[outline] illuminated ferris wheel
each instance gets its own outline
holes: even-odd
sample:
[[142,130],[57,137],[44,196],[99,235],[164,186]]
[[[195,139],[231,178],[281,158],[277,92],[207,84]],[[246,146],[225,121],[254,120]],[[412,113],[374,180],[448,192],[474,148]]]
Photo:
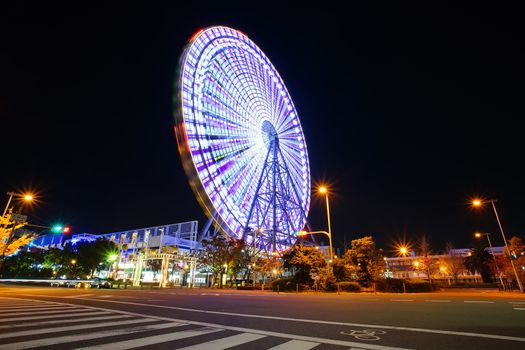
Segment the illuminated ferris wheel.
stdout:
[[241,32],[230,28],[220,26],[208,28],[197,33],[192,37],[181,59],[177,89],[176,128],[177,141],[184,168],[196,197],[207,215],[222,232],[236,238],[243,238],[259,251],[280,251],[294,244],[297,239],[297,232],[305,227],[310,201],[310,170],[305,140],[297,113],[290,96],[278,72],[260,48]]

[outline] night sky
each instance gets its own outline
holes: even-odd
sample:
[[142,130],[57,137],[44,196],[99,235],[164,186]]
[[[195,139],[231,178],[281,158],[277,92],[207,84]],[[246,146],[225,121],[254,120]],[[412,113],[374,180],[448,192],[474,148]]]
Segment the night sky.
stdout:
[[[331,200],[334,244],[371,234],[388,253],[394,240],[404,237],[414,241],[426,233],[436,253],[449,241],[460,247],[470,246],[474,231],[492,232],[494,245],[503,244],[493,212],[469,209],[468,199],[476,195],[499,199],[497,205],[507,236],[525,236],[523,153],[523,135],[525,63],[522,12],[512,7],[458,7],[454,5],[328,5],[306,8],[281,2],[246,5],[205,5],[137,6],[124,2],[112,5],[23,3],[0,10],[0,143],[2,150],[0,169],[0,207],[5,207],[7,191],[31,188],[39,192],[39,205],[29,210],[31,222],[44,225],[59,221],[71,225],[74,233],[101,233],[194,220],[204,225],[205,217],[190,188],[180,160],[173,130],[173,86],[179,57],[188,39],[201,28],[213,25],[227,25],[246,33],[268,56],[281,75],[296,105],[307,142],[313,183],[328,181],[334,194]],[[309,216],[314,230],[326,230],[326,215],[322,200],[313,200]]]

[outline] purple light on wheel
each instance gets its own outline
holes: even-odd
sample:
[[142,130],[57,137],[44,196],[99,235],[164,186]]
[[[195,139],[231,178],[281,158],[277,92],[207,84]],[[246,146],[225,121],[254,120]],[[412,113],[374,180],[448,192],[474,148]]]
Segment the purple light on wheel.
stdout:
[[[290,198],[297,206],[275,211],[276,215],[287,215],[288,225],[278,228],[283,234],[292,236],[305,225],[310,201],[310,174],[306,143],[295,106],[278,72],[263,52],[245,35],[235,29],[219,26],[199,31],[191,39],[181,59],[179,77],[177,84],[176,132],[179,149],[184,167],[196,196],[207,215],[214,218],[215,222],[231,236],[240,238],[247,227],[257,227],[262,224],[252,217],[248,223],[249,210],[253,203],[272,137],[277,137],[282,157],[278,158],[289,174]],[[260,191],[272,191],[267,185],[262,185]]]

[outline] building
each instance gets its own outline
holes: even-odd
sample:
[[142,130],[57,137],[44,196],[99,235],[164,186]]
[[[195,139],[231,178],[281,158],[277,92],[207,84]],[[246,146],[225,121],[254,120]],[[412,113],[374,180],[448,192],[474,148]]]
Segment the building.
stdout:
[[135,286],[148,283],[161,286],[172,285],[198,286],[207,284],[208,274],[197,272],[196,259],[192,254],[201,247],[197,240],[198,230],[198,221],[185,222],[96,235],[87,233],[70,235],[56,234],[44,235],[36,238],[29,244],[29,248],[33,247],[42,249],[61,248],[65,244],[70,243],[74,245],[81,241],[93,241],[102,237],[116,243],[119,249],[119,253],[108,269],[100,272],[103,276],[112,277],[118,280],[130,280]]

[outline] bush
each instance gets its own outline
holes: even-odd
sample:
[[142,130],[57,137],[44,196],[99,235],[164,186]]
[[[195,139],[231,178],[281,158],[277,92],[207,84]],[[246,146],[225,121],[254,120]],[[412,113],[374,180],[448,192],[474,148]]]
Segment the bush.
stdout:
[[301,291],[309,289],[308,285],[303,284],[299,283],[298,282],[294,277],[289,277],[291,278],[283,278],[272,281],[271,286],[273,291],[295,291],[297,288]]
[[359,283],[355,282],[339,282],[337,283],[338,289],[339,291],[350,292],[357,292],[361,290]]
[[243,286],[237,286],[237,290],[258,290],[262,288],[260,287],[259,287],[251,285],[247,285]]
[[383,279],[375,282],[376,286],[376,291],[385,292],[401,293],[405,292],[429,292],[433,291],[437,288],[428,282],[421,280],[414,281],[410,281],[402,279]]

